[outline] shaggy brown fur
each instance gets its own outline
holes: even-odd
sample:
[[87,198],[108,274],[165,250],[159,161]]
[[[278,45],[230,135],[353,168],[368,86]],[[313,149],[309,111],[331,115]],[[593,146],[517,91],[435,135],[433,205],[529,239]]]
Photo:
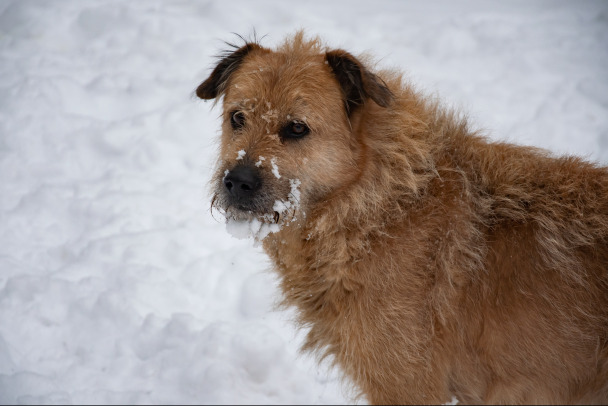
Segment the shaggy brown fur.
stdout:
[[[539,149],[490,142],[471,130],[465,120],[417,92],[397,72],[381,71],[374,75],[362,61],[341,50],[326,50],[318,40],[306,40],[300,32],[273,52],[253,42],[225,55],[196,93],[204,99],[224,97],[223,129],[213,204],[231,218],[278,222],[282,229],[263,238],[263,245],[281,276],[285,304],[298,307],[300,324],[310,327],[305,348],[332,357],[372,403],[446,403],[456,397],[461,403],[608,403],[608,169],[573,157],[553,157]],[[289,210],[277,210],[277,202],[290,202]]]

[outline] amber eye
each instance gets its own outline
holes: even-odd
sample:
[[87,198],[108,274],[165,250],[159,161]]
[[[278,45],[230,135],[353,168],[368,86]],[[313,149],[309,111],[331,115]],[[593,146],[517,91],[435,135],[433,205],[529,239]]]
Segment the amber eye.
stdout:
[[309,127],[305,124],[301,122],[297,121],[293,121],[285,126],[281,131],[281,135],[283,139],[291,138],[293,139],[302,137],[308,134],[310,131]]
[[245,123],[245,116],[243,112],[241,111],[233,111],[230,116],[230,121],[231,127],[235,130],[239,129],[243,127]]

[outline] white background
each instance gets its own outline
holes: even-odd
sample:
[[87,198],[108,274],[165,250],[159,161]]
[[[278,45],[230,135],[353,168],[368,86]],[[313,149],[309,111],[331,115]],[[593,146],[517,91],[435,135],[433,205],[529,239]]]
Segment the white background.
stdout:
[[193,90],[209,73],[224,42],[238,40],[233,33],[251,36],[254,28],[265,46],[274,46],[299,28],[322,37],[329,46],[373,54],[381,67],[399,67],[419,88],[468,113],[475,127],[485,129],[492,139],[544,147],[556,153],[581,155],[605,165],[608,161],[608,1],[418,2],[394,1],[142,1],[0,1],[0,403],[261,403],[356,403],[347,385],[341,385],[336,373],[297,351],[303,335],[292,324],[293,313],[272,310],[278,296],[275,278],[263,253],[248,240],[236,240],[226,233],[222,219],[210,216],[207,186],[217,145],[219,107],[194,99]]

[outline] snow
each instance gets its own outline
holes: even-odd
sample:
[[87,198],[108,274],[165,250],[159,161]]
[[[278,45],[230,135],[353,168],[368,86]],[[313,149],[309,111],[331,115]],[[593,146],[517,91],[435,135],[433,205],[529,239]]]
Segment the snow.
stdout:
[[281,177],[278,166],[276,162],[276,158],[272,158],[271,160],[272,172],[274,176],[278,179],[282,178]]
[[264,240],[269,234],[278,232],[281,228],[281,224],[271,223],[271,219],[262,219],[254,218],[247,220],[238,220],[231,218],[226,218],[226,229],[234,238],[243,239],[251,238],[255,241],[253,246],[256,246]]
[[258,160],[255,164],[256,167],[260,167],[265,159],[265,157],[261,156],[259,156]]
[[459,402],[457,398],[456,397],[452,397],[451,401],[444,404],[447,405],[455,405],[459,404]]
[[[281,215],[290,212],[294,212],[294,214],[298,211],[300,203],[300,192],[299,188],[302,182],[298,179],[290,179],[290,193],[288,197],[287,201],[283,200],[275,200],[273,207],[274,211]],[[294,215],[290,221],[294,221],[297,219]]]
[[341,384],[338,373],[297,352],[305,332],[295,329],[292,310],[275,310],[279,297],[277,279],[260,247],[227,234],[222,218],[211,212],[207,186],[217,150],[219,108],[195,99],[193,90],[210,72],[224,41],[235,41],[234,32],[247,36],[255,30],[267,46],[279,44],[299,27],[355,54],[367,52],[375,56],[379,67],[398,67],[423,90],[468,113],[471,121],[497,139],[583,156],[606,165],[608,157],[608,2],[533,1],[487,2],[481,0],[425,2],[360,2],[191,1],[54,1],[0,0],[0,363],[0,403],[153,404],[219,403],[292,404],[356,403],[347,383]]

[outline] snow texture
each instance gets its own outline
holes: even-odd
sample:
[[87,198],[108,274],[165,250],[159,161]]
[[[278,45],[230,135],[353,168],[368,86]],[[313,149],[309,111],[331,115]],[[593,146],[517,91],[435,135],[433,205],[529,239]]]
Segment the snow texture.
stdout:
[[284,36],[301,28],[355,54],[370,52],[382,67],[399,67],[423,90],[468,113],[471,121],[495,139],[547,148],[556,153],[576,154],[604,164],[608,163],[608,1],[532,1],[488,2],[480,0],[453,2],[336,1],[282,2],[263,0],[152,1],[0,0],[0,361],[0,403],[36,404],[227,404],[317,404],[365,402],[353,399],[348,385],[342,385],[336,372],[297,352],[305,332],[295,330],[292,311],[273,310],[279,296],[277,280],[259,246],[232,237],[210,211],[208,185],[217,148],[219,109],[194,97],[193,91],[210,73],[224,40],[238,41],[232,33],[252,36],[254,28],[267,47],[282,43]]
[[271,160],[272,172],[274,176],[278,179],[282,178],[281,177],[278,166],[276,162],[276,158],[272,158]]
[[[295,212],[299,209],[300,197],[300,193],[299,186],[301,185],[301,181],[298,179],[290,179],[290,193],[287,201],[281,200],[276,200],[273,206],[273,210],[279,214],[282,214],[290,212]],[[294,221],[298,218],[294,217],[289,221]]]
[[244,220],[237,220],[230,218],[226,218],[226,229],[234,238],[242,239],[253,238],[255,241],[254,246],[256,246],[270,234],[280,231],[282,225],[268,222],[272,219],[266,219],[266,221],[255,218],[246,221]]

